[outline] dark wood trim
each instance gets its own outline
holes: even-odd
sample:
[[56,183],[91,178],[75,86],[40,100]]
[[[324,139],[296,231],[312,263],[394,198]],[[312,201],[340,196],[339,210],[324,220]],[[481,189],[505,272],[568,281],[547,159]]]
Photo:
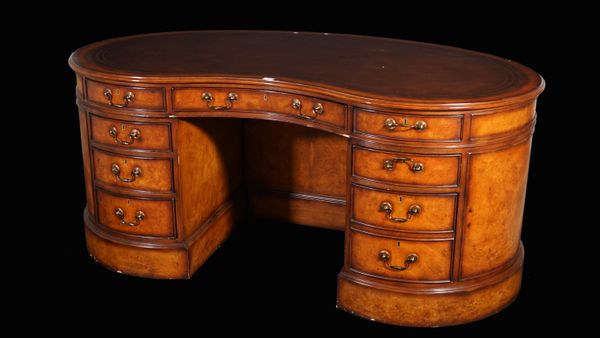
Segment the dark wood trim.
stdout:
[[438,233],[400,233],[397,231],[375,231],[371,228],[362,226],[362,224],[351,220],[350,230],[356,232],[372,236],[378,237],[398,240],[415,241],[429,241],[433,242],[442,241],[455,241],[454,232]]
[[165,111],[169,114],[173,114],[174,108],[173,101],[173,92],[174,86],[170,86],[166,85],[164,89],[165,93],[164,100],[165,98]]
[[279,196],[280,197],[297,199],[313,201],[322,202],[339,205],[346,205],[346,201],[342,198],[317,194],[308,193],[302,192],[292,192],[274,189],[269,189],[253,187],[251,186],[249,189],[251,194]]
[[454,244],[453,253],[454,258],[453,263],[453,269],[452,280],[460,280],[461,276],[462,253],[463,251],[464,228],[466,213],[465,213],[467,197],[467,189],[470,177],[469,172],[469,156],[465,154],[465,156],[462,156],[460,166],[461,170],[460,175],[462,184],[459,189],[456,213],[456,221],[455,226],[456,240]]
[[169,160],[173,161],[173,157],[170,153],[156,152],[148,152],[136,153],[130,154],[122,152],[121,149],[116,149],[112,147],[100,145],[100,148],[94,145],[92,148],[92,152],[97,151],[105,153],[114,156],[132,158],[144,160]]
[[153,159],[170,159],[174,158],[174,153],[170,151],[167,152],[163,151],[158,151],[136,148],[120,148],[118,145],[114,146],[101,143],[93,141],[90,141],[91,146],[95,149],[97,149],[107,153],[111,153],[118,154],[118,156],[133,157],[150,157]]
[[434,280],[411,280],[399,278],[395,278],[369,273],[355,268],[350,264],[349,271],[356,274],[369,277],[378,279],[391,281],[396,282],[400,282],[410,284],[445,284],[450,283],[450,279]]
[[[377,97],[371,94],[361,93],[347,89],[335,88],[322,84],[310,84],[292,79],[280,79],[276,81],[267,81],[260,79],[250,79],[242,77],[224,76],[216,74],[207,74],[200,77],[190,77],[177,81],[172,77],[145,76],[141,79],[136,75],[136,80],[148,85],[169,83],[173,85],[180,84],[186,85],[195,84],[199,85],[218,84],[225,86],[230,85],[245,85],[278,90],[304,92],[308,95],[324,95],[348,102],[352,105],[366,108],[389,109],[401,109],[417,111],[421,110],[434,111],[463,111],[485,109],[523,104],[536,98],[545,88],[545,83],[542,78],[539,87],[526,94],[499,101],[450,103],[401,100],[395,101],[385,98]],[[91,71],[78,66],[70,62],[71,67],[77,72],[88,77],[96,79],[101,82],[106,81],[132,83],[132,77],[115,74],[106,74],[101,72]]]
[[[173,167],[173,173],[174,187],[178,197],[181,199],[176,206],[177,219],[184,220],[184,212],[181,201],[183,198],[179,196],[182,190],[181,183],[180,165],[179,152],[179,141],[174,141],[178,134],[179,122],[176,118],[170,125],[170,141],[172,145]],[[182,221],[177,223],[178,231],[178,241],[184,241],[190,234],[186,233],[185,226]]]
[[368,186],[380,190],[386,190],[391,189],[396,190],[400,190],[406,193],[424,193],[447,194],[456,193],[459,191],[459,187],[452,187],[448,188],[444,187],[416,186],[405,185],[395,184],[390,184],[386,182],[380,182],[370,179],[363,178],[358,176],[354,176],[350,179],[352,183],[362,186]]
[[462,135],[463,143],[469,143],[471,139],[471,128],[473,117],[473,112],[469,112],[464,114],[464,118],[462,122]]
[[352,207],[354,203],[352,190],[351,186],[352,178],[352,173],[351,164],[353,160],[353,154],[352,149],[354,145],[350,138],[347,143],[347,158],[346,179],[346,202],[347,200],[346,209],[344,243],[344,264],[342,268],[342,271],[350,269],[350,257],[352,246],[351,235],[350,237],[352,223],[351,221]]
[[359,184],[353,182],[350,186],[361,189],[381,192],[386,193],[408,194],[412,195],[427,196],[455,196],[458,194],[455,192],[440,193],[439,191],[428,191],[423,189],[415,190],[406,190],[402,187],[391,187],[388,189],[380,189],[375,187]]
[[421,234],[450,234],[454,235],[454,227],[449,229],[443,230],[412,230],[400,229],[375,225],[352,218],[351,223],[353,224],[352,229],[359,229],[353,226],[360,225],[361,227],[370,228],[376,231],[382,231],[386,232],[395,233],[399,235],[406,234],[414,234],[412,235]]
[[135,113],[125,113],[125,114],[109,110],[107,110],[102,107],[90,107],[85,103],[81,103],[80,107],[85,107],[87,112],[96,116],[107,119],[120,120],[124,121],[126,123],[154,124],[160,124],[171,123],[175,119],[165,114],[154,114],[147,116],[140,116]]
[[137,189],[133,189],[104,183],[95,178],[94,178],[93,182],[95,187],[96,187],[109,192],[112,194],[118,194],[131,197],[137,199],[138,197],[143,198],[147,198],[168,199],[177,197],[175,191],[167,192],[162,192],[147,190]]
[[348,131],[336,125],[320,121],[318,119],[312,120],[308,120],[299,118],[294,115],[274,112],[254,111],[239,111],[229,110],[227,111],[181,112],[175,113],[176,117],[181,118],[188,118],[186,117],[199,118],[205,117],[212,118],[229,118],[254,119],[283,122],[300,125],[307,127],[321,130],[338,134],[347,132]]
[[[82,84],[81,82],[82,87],[81,90],[82,88],[81,94],[82,92],[82,100],[80,101],[84,101],[87,100],[87,78],[84,76],[79,75],[81,74],[76,74],[81,78]],[[80,97],[78,96],[77,95],[76,100]]]
[[78,98],[77,100],[77,104],[81,109],[85,109],[87,111],[102,111],[108,114],[115,116],[120,116],[120,118],[133,118],[131,119],[140,118],[169,118],[169,114],[165,111],[147,110],[143,110],[139,109],[135,110],[131,109],[129,110],[114,108],[110,108],[110,106],[106,106],[94,103],[95,102],[87,100],[83,101]]
[[[93,200],[88,202],[96,206],[95,202],[95,198],[96,198],[93,186],[93,183],[95,179],[94,169],[94,165],[93,160],[91,156],[91,123],[89,113],[82,110],[78,110],[78,114],[80,119],[80,129],[85,129],[84,132],[80,130],[82,139],[82,160],[84,161],[83,166],[85,172],[87,164],[89,172],[86,174],[84,171],[84,177],[86,193],[86,197],[91,196]],[[98,213],[98,209],[94,208],[94,212],[93,216],[96,217]]]
[[525,135],[517,139],[512,140],[512,142],[507,143],[499,144],[494,147],[485,148],[481,147],[479,148],[473,149],[465,153],[465,157],[473,155],[494,152],[503,150],[508,149],[526,142],[530,142],[532,139],[532,134]]

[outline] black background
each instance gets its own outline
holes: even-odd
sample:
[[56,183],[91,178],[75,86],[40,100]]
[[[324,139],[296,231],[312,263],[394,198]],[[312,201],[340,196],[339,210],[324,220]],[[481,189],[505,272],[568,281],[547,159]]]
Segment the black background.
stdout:
[[[56,110],[40,116],[41,125],[54,144],[61,145],[47,168],[50,188],[63,197],[51,198],[46,216],[57,221],[42,239],[50,248],[38,251],[36,260],[44,272],[36,272],[37,278],[44,278],[38,290],[45,307],[64,319],[53,324],[63,328],[69,327],[68,318],[75,313],[96,327],[138,330],[168,330],[195,329],[198,336],[214,330],[223,334],[272,333],[282,334],[334,332],[363,333],[369,336],[514,333],[516,328],[565,324],[565,318],[555,321],[556,311],[549,300],[548,281],[560,259],[556,248],[551,197],[543,187],[562,184],[556,181],[556,161],[552,155],[558,141],[553,135],[560,126],[559,114],[566,84],[559,80],[561,69],[555,62],[563,51],[555,49],[547,35],[555,36],[554,18],[534,11],[494,8],[482,9],[479,15],[430,14],[424,9],[414,10],[380,7],[365,9],[371,4],[363,3],[350,14],[303,6],[295,9],[292,3],[274,14],[261,12],[271,6],[254,3],[255,7],[221,4],[213,4],[201,10],[180,8],[177,14],[166,12],[155,15],[135,15],[136,8],[111,6],[105,16],[93,17],[83,10],[64,28],[47,25],[40,39],[51,39],[53,48],[44,57],[52,80],[51,99]],[[319,31],[381,36],[444,44],[490,53],[525,64],[544,76],[548,87],[538,100],[538,119],[532,153],[523,233],[526,255],[522,291],[515,303],[499,314],[475,323],[450,328],[420,329],[393,327],[364,320],[335,309],[336,276],[342,265],[343,237],[341,233],[313,228],[266,222],[245,225],[188,281],[148,280],[116,274],[94,264],[86,252],[83,235],[82,212],[85,202],[77,111],[74,100],[74,76],[67,64],[68,55],[80,46],[107,38],[140,33],[196,29],[253,29]]]

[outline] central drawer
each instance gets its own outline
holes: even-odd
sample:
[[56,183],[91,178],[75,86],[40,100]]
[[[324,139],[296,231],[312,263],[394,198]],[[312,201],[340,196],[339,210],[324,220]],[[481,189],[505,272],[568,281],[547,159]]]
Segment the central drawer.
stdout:
[[173,88],[173,110],[177,112],[194,111],[226,111],[249,112],[262,112],[283,114],[318,123],[345,129],[347,118],[347,106],[339,103],[307,96],[273,91],[227,88]]
[[448,194],[423,194],[383,191],[354,185],[352,189],[352,219],[367,226],[389,230],[393,230],[409,232],[452,232],[454,228],[457,195],[452,193]]
[[169,158],[158,158],[138,157],[118,155],[102,151],[97,149],[93,149],[94,173],[95,179],[105,184],[131,189],[160,192],[173,192],[172,160]]

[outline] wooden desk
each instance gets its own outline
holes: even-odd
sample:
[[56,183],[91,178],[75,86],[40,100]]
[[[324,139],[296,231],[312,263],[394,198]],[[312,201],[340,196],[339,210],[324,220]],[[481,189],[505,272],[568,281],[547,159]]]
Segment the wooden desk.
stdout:
[[545,85],[540,75],[517,63],[484,54],[447,47],[389,39],[319,33],[218,31],[153,34],[108,40],[83,47],[70,56],[70,66],[75,70],[88,203],[84,216],[88,250],[99,263],[114,271],[150,278],[189,278],[228,237],[236,223],[246,217],[267,217],[311,226],[338,229],[346,232],[345,261],[339,276],[338,307],[365,318],[396,325],[421,326],[453,325],[483,318],[507,306],[519,293],[523,256],[520,234],[531,140],[535,122],[535,101]]

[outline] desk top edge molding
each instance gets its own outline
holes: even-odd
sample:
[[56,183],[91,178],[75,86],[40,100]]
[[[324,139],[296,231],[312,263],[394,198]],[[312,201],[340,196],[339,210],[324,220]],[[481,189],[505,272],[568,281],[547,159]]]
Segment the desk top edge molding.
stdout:
[[433,98],[423,99],[390,95],[379,95],[373,91],[356,90],[347,87],[304,78],[285,76],[274,76],[270,73],[237,75],[228,73],[170,74],[160,74],[145,72],[127,73],[121,69],[98,65],[93,52],[108,44],[138,38],[190,33],[195,34],[208,34],[215,33],[224,34],[247,33],[277,35],[293,34],[295,36],[322,37],[321,33],[303,32],[265,31],[189,31],[185,32],[172,32],[145,34],[109,39],[90,44],[73,52],[69,59],[69,65],[76,72],[86,77],[126,84],[174,86],[193,85],[234,85],[255,87],[260,89],[283,90],[301,93],[323,95],[358,106],[386,109],[403,109],[433,111],[445,111],[481,110],[493,108],[522,105],[536,98],[545,89],[545,81],[539,74],[527,67],[516,62],[485,53],[448,46],[404,40],[343,34],[327,34],[328,37],[356,38],[366,40],[395,42],[409,46],[423,46],[437,50],[447,50],[498,63],[527,77],[526,82],[522,85],[508,88],[500,93],[477,98]]

